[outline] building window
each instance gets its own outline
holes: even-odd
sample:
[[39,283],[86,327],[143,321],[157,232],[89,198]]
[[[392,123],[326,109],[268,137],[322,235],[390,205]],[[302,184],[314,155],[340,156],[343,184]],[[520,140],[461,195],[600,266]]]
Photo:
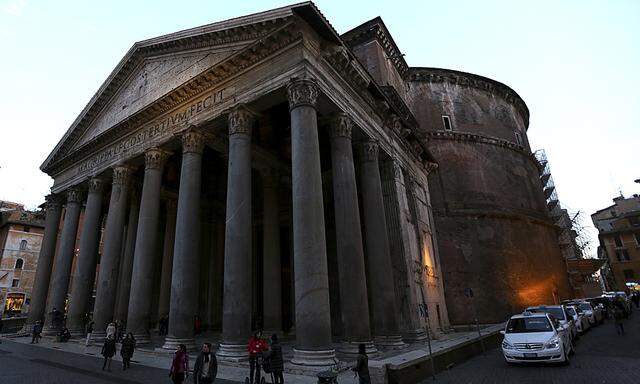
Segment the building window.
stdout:
[[452,127],[450,119],[451,118],[447,115],[442,115],[442,118],[445,131],[452,131]]
[[617,247],[621,247],[623,246],[620,236],[616,235],[614,238],[614,242],[616,246]]
[[627,250],[625,249],[621,249],[623,250],[616,250],[616,256],[618,260],[618,261],[622,262],[626,261],[630,261],[630,257]]
[[22,240],[20,243],[20,250],[26,250],[27,248],[27,242],[26,240]]
[[19,285],[19,281],[21,280],[17,279],[13,279],[12,282],[12,286],[13,288],[17,288]]
[[633,280],[635,278],[634,275],[634,271],[631,269],[627,269],[623,270],[623,271],[625,279],[628,279]]
[[515,136],[517,144],[521,146],[523,145],[523,142],[521,134],[519,132],[515,132]]
[[15,263],[15,269],[22,269],[23,267],[24,262],[23,259],[17,259]]
[[30,227],[26,226],[24,228],[24,232],[30,232]]

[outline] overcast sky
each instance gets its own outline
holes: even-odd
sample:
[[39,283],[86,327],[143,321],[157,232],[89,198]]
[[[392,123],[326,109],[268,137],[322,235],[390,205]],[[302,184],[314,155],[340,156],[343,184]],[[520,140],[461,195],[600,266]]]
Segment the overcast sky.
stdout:
[[[381,16],[410,66],[444,67],[475,73],[501,81],[516,90],[527,104],[531,113],[529,135],[533,149],[544,148],[550,160],[559,198],[566,206],[589,214],[610,204],[612,198],[622,192],[626,195],[640,192],[640,186],[632,181],[640,177],[640,100],[640,1],[631,0],[589,1],[393,1],[316,1],[317,5],[337,30],[342,33],[376,16]],[[159,35],[289,4],[284,1],[70,1],[0,0],[0,199],[23,203],[31,208],[41,204],[53,181],[38,169],[41,164],[107,76],[134,42]]]

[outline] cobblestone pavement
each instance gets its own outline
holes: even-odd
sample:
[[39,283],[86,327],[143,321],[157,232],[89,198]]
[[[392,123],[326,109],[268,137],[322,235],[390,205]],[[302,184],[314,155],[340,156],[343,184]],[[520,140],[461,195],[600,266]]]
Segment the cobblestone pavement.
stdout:
[[[120,361],[112,361],[111,372],[102,371],[102,357],[83,355],[38,347],[27,344],[18,343],[3,339],[0,345],[0,383],[5,384],[77,384],[107,384],[111,383],[124,384],[153,383],[171,383],[168,374],[168,369],[162,369],[139,365],[135,363],[135,355],[130,369],[124,372]],[[221,380],[216,380],[216,383],[232,383],[231,381]]]
[[[617,335],[612,321],[608,321],[601,325],[592,329],[577,342],[576,351],[569,367],[549,365],[508,366],[504,361],[500,349],[495,349],[478,356],[437,375],[435,383],[477,384],[494,383],[516,383],[520,384],[543,383],[575,384],[580,383],[605,383],[610,384],[640,383],[640,313],[637,309],[633,316],[626,320],[624,325],[627,332],[624,336]],[[434,383],[430,378],[421,384]]]

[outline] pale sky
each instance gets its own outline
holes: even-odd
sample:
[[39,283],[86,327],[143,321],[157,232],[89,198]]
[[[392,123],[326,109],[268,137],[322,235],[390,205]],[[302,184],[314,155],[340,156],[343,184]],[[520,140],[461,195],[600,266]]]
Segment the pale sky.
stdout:
[[[626,196],[640,192],[640,186],[632,181],[640,177],[640,100],[640,1],[630,0],[590,1],[392,1],[316,1],[317,5],[340,34],[376,16],[381,16],[410,65],[456,69],[489,77],[509,85],[524,99],[531,113],[528,135],[533,149],[543,148],[547,151],[560,200],[569,208],[589,214],[608,205],[621,190]],[[290,4],[286,1],[92,1],[0,0],[0,199],[24,203],[29,209],[41,204],[53,181],[38,169],[41,164],[107,76],[134,42],[179,30]]]

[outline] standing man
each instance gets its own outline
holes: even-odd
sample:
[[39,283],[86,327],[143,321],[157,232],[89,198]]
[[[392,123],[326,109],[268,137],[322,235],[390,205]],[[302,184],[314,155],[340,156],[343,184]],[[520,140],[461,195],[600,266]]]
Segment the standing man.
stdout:
[[194,382],[197,384],[210,384],[215,381],[217,374],[217,360],[215,354],[211,352],[211,343],[205,342],[202,347],[202,350],[195,363],[193,372]]
[[249,341],[248,346],[249,357],[250,371],[250,383],[252,384],[254,383],[259,384],[260,383],[261,371],[262,355],[265,350],[267,350],[267,346],[266,342],[262,338],[262,332],[258,331],[253,335]]
[[38,320],[34,325],[33,330],[33,332],[31,344],[38,343],[39,343],[39,339],[41,338],[42,327],[42,323]]

